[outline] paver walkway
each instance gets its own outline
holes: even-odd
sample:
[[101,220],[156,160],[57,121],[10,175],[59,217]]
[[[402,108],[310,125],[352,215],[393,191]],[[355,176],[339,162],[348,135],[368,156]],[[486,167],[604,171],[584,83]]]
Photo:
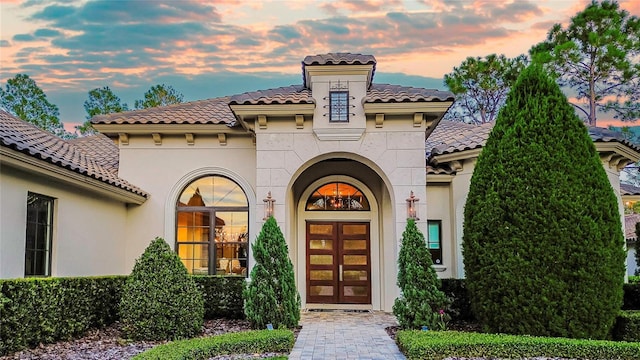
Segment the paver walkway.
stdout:
[[406,359],[392,339],[386,334],[385,327],[397,325],[395,317],[391,314],[380,312],[363,313],[355,312],[302,312],[301,319],[302,329],[298,336],[295,346],[289,356],[291,360],[359,359],[380,360]]

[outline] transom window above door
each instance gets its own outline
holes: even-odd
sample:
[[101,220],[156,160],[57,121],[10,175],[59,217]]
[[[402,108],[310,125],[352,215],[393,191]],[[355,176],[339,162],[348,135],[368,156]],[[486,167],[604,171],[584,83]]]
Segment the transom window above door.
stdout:
[[368,200],[360,190],[354,186],[343,182],[332,182],[321,186],[314,191],[310,196],[307,201],[305,209],[308,211],[366,211],[370,210],[370,206]]
[[248,200],[242,188],[230,179],[220,176],[207,176],[196,180],[187,186],[182,192],[178,199],[176,206],[176,251],[189,272],[193,274],[214,275],[247,276],[249,245],[249,236],[248,229],[249,221]]

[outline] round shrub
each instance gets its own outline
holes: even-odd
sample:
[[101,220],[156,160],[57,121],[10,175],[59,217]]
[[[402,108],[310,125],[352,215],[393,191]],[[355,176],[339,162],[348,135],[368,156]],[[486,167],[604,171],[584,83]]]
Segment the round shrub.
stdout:
[[170,340],[191,337],[201,332],[204,318],[204,308],[202,294],[189,274],[177,255],[162,238],[156,238],[147,248],[140,258],[136,260],[135,266],[124,287],[119,309],[122,326],[123,337],[138,340]]
[[609,334],[622,303],[625,264],[624,243],[617,200],[588,131],[555,82],[539,66],[533,65],[523,71],[509,95],[475,167],[464,212],[463,255],[468,288],[474,314],[488,331],[532,335],[602,339]]

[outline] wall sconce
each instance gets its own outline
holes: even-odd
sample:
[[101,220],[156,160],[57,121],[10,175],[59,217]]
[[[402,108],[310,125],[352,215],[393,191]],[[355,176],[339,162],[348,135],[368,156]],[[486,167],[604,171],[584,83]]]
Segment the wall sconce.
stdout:
[[419,199],[415,197],[413,191],[411,191],[410,196],[410,197],[406,199],[407,205],[407,219],[411,219],[418,220],[416,202],[420,201],[419,200]]
[[265,217],[262,219],[265,220],[273,216],[274,210],[274,205],[275,199],[273,199],[271,195],[271,191],[269,191],[267,196],[263,201],[265,204]]

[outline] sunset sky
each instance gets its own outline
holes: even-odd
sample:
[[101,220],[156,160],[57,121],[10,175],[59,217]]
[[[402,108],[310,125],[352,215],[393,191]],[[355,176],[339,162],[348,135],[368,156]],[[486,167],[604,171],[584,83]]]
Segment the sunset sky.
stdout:
[[[83,104],[92,88],[108,86],[130,107],[153,85],[164,83],[184,94],[185,102],[262,89],[301,83],[301,61],[305,56],[331,52],[347,52],[371,54],[378,60],[374,82],[444,89],[442,78],[467,57],[501,53],[511,57],[527,52],[531,46],[545,39],[548,29],[555,23],[567,24],[570,18],[585,7],[588,1],[576,0],[503,1],[497,0],[457,1],[431,0],[249,1],[106,1],[40,0],[14,1],[0,0],[0,81],[3,87],[8,79],[25,72],[44,90],[49,100],[60,108],[61,119],[69,128],[84,121],[86,115]],[[640,0],[620,0],[620,7],[640,17]]]

